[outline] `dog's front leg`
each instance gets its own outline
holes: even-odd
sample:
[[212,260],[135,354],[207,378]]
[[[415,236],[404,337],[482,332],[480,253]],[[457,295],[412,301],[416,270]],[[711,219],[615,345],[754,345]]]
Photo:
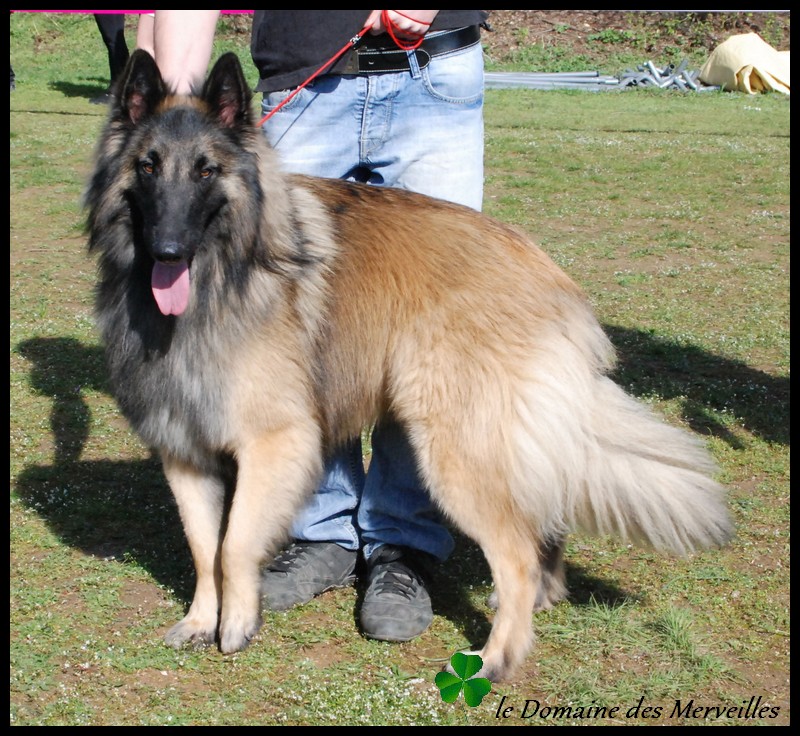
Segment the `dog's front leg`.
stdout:
[[318,427],[308,424],[293,424],[249,440],[237,453],[238,469],[237,484],[232,503],[221,554],[223,591],[219,638],[221,652],[229,653],[245,648],[260,626],[260,568],[267,555],[276,554],[286,537],[293,518],[319,478],[321,467],[320,439]]
[[196,572],[196,588],[194,598],[187,615],[166,633],[165,642],[171,646],[179,647],[187,643],[203,646],[213,643],[216,637],[222,589],[221,581],[220,551],[222,536],[222,522],[225,492],[224,483],[220,477],[208,474],[163,452],[162,460],[165,473],[178,506],[184,529],[192,554]]

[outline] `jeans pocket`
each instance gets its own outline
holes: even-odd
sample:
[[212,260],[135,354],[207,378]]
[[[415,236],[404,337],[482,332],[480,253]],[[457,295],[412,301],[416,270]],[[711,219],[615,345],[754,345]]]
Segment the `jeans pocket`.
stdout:
[[482,102],[484,89],[484,74],[483,53],[482,44],[478,43],[465,49],[432,58],[422,72],[426,88],[430,95],[440,100],[463,105],[472,105]]
[[[261,106],[263,115],[271,112],[283,104],[285,100],[295,93],[298,88],[292,88],[266,93],[264,93]],[[308,86],[295,94],[294,97],[285,104],[282,109],[285,110],[299,109],[308,104],[310,93]]]

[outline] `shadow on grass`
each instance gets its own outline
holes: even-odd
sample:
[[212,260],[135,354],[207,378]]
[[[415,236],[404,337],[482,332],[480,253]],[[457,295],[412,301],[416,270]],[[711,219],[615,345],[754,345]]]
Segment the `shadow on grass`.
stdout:
[[[106,390],[102,349],[67,338],[35,338],[17,345],[17,352],[31,362],[30,383],[36,391],[53,399],[50,421],[56,451],[53,466],[28,466],[18,479],[16,490],[23,502],[36,511],[65,543],[93,555],[133,560],[187,604],[192,598],[194,572],[180,520],[157,458],[140,461],[80,460],[90,429],[91,413],[82,395],[83,389]],[[632,393],[681,399],[684,418],[698,433],[718,436],[736,449],[742,442],[713,417],[721,409],[731,413],[753,434],[771,442],[789,443],[789,378],[777,378],[742,364],[695,348],[677,345],[643,332],[606,327],[619,352],[620,362],[615,378]],[[438,572],[433,593],[435,611],[457,623],[475,644],[484,641],[490,628],[486,618],[469,603],[469,589],[483,585],[491,578],[482,554],[471,542],[461,539],[451,560]],[[614,605],[630,596],[584,574],[579,567],[566,565],[572,602],[587,602],[592,598]]]
[[[96,77],[86,78],[86,83],[76,83],[61,81],[53,81],[49,83],[49,89],[58,92],[68,98],[84,98],[89,99],[98,96],[107,91],[109,84],[109,80]],[[91,83],[96,81],[96,84]]]
[[699,434],[718,437],[735,449],[742,449],[742,442],[713,416],[713,412],[725,412],[740,423],[745,430],[768,442],[789,445],[789,401],[790,383],[788,377],[776,377],[737,361],[715,355],[696,347],[681,345],[646,332],[605,325],[605,330],[617,349],[619,361],[613,378],[634,396],[654,395],[666,399],[680,399],[683,419]]
[[102,348],[87,346],[72,338],[35,338],[17,345],[17,352],[31,362],[30,384],[38,393],[52,398],[50,421],[55,460],[50,466],[31,465],[20,474],[16,487],[17,495],[41,516],[64,543],[91,555],[133,561],[147,570],[161,584],[174,590],[182,601],[189,602],[193,593],[193,567],[178,512],[157,457],[141,460],[80,460],[89,435],[92,418],[89,407],[83,397],[84,390],[108,392]]

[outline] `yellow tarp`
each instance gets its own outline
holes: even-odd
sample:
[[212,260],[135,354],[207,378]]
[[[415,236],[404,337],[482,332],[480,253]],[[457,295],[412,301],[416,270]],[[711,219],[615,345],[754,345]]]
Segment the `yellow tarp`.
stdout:
[[708,85],[717,85],[728,91],[740,91],[752,94],[769,91],[775,91],[790,95],[790,74],[789,51],[779,52],[767,43],[756,32],[732,36],[713,50],[699,74],[700,81]]

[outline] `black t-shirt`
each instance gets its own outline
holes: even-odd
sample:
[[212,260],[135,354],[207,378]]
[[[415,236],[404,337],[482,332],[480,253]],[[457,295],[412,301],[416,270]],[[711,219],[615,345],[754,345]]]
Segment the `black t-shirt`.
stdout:
[[[339,51],[362,29],[371,10],[255,10],[251,43],[251,54],[260,76],[256,91],[267,92],[292,88],[301,84]],[[489,12],[480,10],[440,10],[429,30],[435,31],[452,29],[482,24],[487,18]],[[346,52],[336,64],[344,64],[347,56]],[[392,43],[387,35],[387,46]],[[335,65],[326,71],[337,69]]]

